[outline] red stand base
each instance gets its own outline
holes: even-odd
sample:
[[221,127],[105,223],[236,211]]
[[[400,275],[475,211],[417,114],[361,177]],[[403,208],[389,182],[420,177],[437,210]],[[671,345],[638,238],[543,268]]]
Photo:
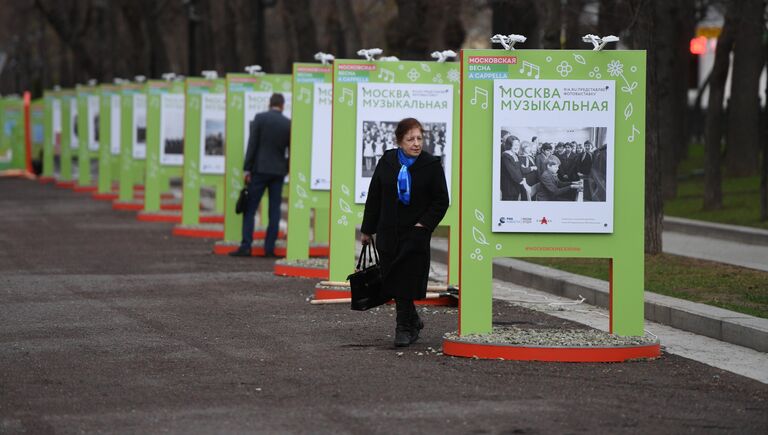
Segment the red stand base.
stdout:
[[[314,298],[316,300],[323,300],[334,299],[351,298],[351,291],[347,290],[325,288],[319,285],[315,287]],[[441,296],[436,298],[417,300],[413,301],[416,305],[429,306],[448,306],[453,307],[458,306],[458,301],[456,298],[449,296]],[[394,303],[394,301],[390,301],[390,303]]]
[[115,192],[101,193],[97,192],[93,192],[91,196],[92,196],[93,199],[103,201],[112,201],[117,199],[119,195]]
[[[239,248],[239,244],[233,243],[229,243],[217,242],[214,246],[213,254],[222,255],[227,255],[231,252],[235,251]],[[309,257],[328,257],[330,248],[327,244],[323,246],[310,246],[309,253]],[[251,251],[251,256],[264,256],[264,249],[263,245],[253,245]],[[286,253],[286,247],[278,245],[275,248],[275,255],[278,257],[285,257]]]
[[54,177],[46,176],[41,176],[37,178],[37,181],[42,184],[46,184],[48,183],[55,182],[55,178]]
[[162,212],[150,212],[140,211],[137,215],[137,220],[145,222],[161,222],[180,223],[182,218],[181,213],[171,213],[160,211]]
[[329,269],[325,268],[314,268],[291,265],[287,265],[275,264],[274,269],[274,274],[280,276],[308,278],[313,278],[327,280],[329,277]]
[[[177,225],[173,228],[172,233],[173,235],[182,237],[203,238],[213,238],[220,239],[224,237],[224,230],[223,225],[217,225],[213,224],[208,226],[201,225],[199,226],[193,226]],[[257,230],[253,232],[253,240],[263,240],[266,235],[266,230]],[[279,231],[278,235],[278,239],[284,239],[286,234],[282,231]],[[210,223],[203,220],[204,216],[200,216],[201,223]],[[219,216],[209,216],[209,218],[218,218]]]
[[80,193],[93,192],[97,190],[97,186],[93,185],[81,186],[83,185],[76,185],[72,187],[72,191]]
[[71,189],[75,186],[75,182],[73,181],[56,181],[55,183],[55,187],[66,189]]
[[630,360],[656,358],[660,356],[660,347],[659,343],[649,345],[612,347],[536,347],[481,343],[473,343],[459,340],[443,339],[443,353],[447,355],[483,359],[530,361],[572,362],[622,362]]

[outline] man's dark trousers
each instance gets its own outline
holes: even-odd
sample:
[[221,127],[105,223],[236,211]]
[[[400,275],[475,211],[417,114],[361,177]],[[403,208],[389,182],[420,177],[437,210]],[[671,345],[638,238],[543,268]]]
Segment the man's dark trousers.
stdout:
[[248,188],[249,197],[247,207],[244,214],[242,240],[240,250],[250,250],[253,241],[254,221],[255,215],[260,203],[265,190],[268,189],[269,205],[268,224],[265,241],[265,255],[269,256],[274,254],[274,249],[278,234],[281,212],[280,208],[281,204],[284,175],[279,175],[253,173]]

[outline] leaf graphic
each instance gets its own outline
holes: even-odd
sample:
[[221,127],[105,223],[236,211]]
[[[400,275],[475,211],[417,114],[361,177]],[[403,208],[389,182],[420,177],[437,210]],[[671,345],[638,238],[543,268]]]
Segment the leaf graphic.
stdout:
[[306,198],[308,197],[307,193],[303,187],[299,185],[296,186],[296,191],[300,198]]
[[352,211],[350,205],[343,199],[339,199],[339,205],[342,212],[348,213],[352,213]]
[[477,220],[485,224],[484,215],[480,210],[476,209],[475,209],[474,213]]
[[583,65],[586,64],[585,58],[582,55],[578,54],[574,54],[574,58],[576,62]]
[[631,101],[626,107],[624,111],[625,120],[628,120],[629,118],[633,113],[633,105]]
[[342,184],[341,187],[342,192],[346,195],[348,196],[350,195],[350,191],[348,187],[346,185]]
[[480,230],[473,226],[472,231],[473,229],[473,237],[476,243],[483,245],[489,245],[489,244],[485,235]]
[[300,172],[299,174],[298,172],[298,177],[301,182],[306,182],[306,178],[304,174]]

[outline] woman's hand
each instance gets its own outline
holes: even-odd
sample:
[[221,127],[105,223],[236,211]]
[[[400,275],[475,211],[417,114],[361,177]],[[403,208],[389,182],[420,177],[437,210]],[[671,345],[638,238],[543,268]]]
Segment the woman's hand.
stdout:
[[361,244],[365,246],[366,245],[370,244],[371,240],[372,240],[372,236],[367,234],[361,233],[361,237],[360,238]]

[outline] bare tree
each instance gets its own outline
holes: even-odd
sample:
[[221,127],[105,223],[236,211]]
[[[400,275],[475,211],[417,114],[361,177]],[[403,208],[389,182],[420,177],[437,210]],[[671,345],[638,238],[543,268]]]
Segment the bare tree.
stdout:
[[311,14],[310,6],[308,0],[282,0],[279,5],[286,37],[289,42],[293,56],[291,56],[293,61],[312,61],[314,55],[318,50],[315,26],[314,20]]
[[536,3],[536,8],[539,19],[542,24],[542,31],[540,41],[541,48],[548,49],[557,49],[561,48],[561,32],[562,28],[561,13],[561,0],[543,0]]
[[764,27],[765,2],[761,0],[742,0],[736,20],[733,54],[733,64],[730,102],[728,112],[728,126],[726,160],[726,168],[729,175],[740,176],[756,175],[759,167],[758,155],[760,150],[759,133],[760,116],[759,85],[760,74],[763,67],[762,50]]
[[386,36],[389,51],[403,59],[424,59],[429,57],[429,53],[437,49],[459,48],[465,36],[462,22],[453,12],[459,8],[459,2],[455,0],[397,0],[398,14],[388,23]]
[[730,64],[730,54],[734,44],[734,35],[737,15],[740,3],[738,0],[730,0],[727,5],[725,20],[722,31],[718,39],[713,67],[711,74],[709,96],[706,120],[705,145],[705,181],[703,201],[703,208],[707,210],[718,209],[722,207],[722,176],[721,172],[722,158],[723,114],[723,104],[725,85]]
[[584,8],[585,2],[584,0],[567,0],[563,8],[563,19],[565,26],[565,48],[570,49],[581,49],[585,47],[581,38],[584,34],[581,27],[581,16]]
[[35,6],[45,18],[65,45],[69,48],[73,57],[73,61],[77,66],[78,74],[75,79],[84,79],[98,75],[97,66],[94,55],[87,45],[84,36],[91,25],[94,13],[92,1],[83,2],[79,1],[57,1],[34,0]]
[[339,19],[337,21],[340,27],[344,42],[343,47],[340,47],[338,54],[341,57],[349,58],[355,55],[356,51],[362,48],[362,40],[358,26],[357,20],[354,14],[350,0],[336,0],[335,3],[337,10]]
[[527,49],[539,48],[539,26],[538,17],[533,0],[490,0],[492,12],[492,34],[521,34],[528,38],[524,46]]

